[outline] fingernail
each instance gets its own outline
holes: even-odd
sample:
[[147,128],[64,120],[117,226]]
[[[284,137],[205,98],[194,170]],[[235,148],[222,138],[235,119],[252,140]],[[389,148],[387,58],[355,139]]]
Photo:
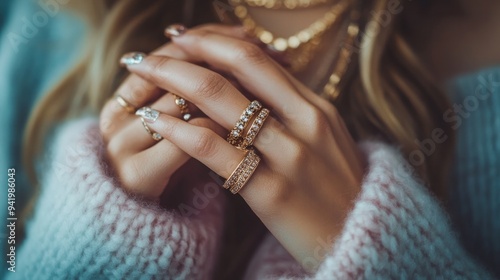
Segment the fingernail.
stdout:
[[128,53],[122,56],[120,60],[120,65],[123,67],[139,64],[143,61],[146,56],[146,54],[139,52],[130,52],[132,53]]
[[159,118],[160,114],[160,112],[153,109],[149,107],[143,107],[136,111],[135,115],[142,117],[145,121],[149,123],[153,123]]
[[181,36],[183,34],[187,31],[187,29],[184,25],[178,24],[174,24],[167,27],[164,32],[165,36],[169,38]]

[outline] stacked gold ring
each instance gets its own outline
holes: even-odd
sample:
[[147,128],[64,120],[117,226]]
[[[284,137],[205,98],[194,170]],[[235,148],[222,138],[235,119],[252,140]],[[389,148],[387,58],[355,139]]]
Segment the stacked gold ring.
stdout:
[[252,148],[251,150],[247,150],[244,158],[239,164],[230,176],[226,181],[223,186],[225,189],[229,189],[233,194],[237,194],[245,185],[251,177],[255,171],[259,164],[261,159],[255,152]]
[[[259,164],[261,160],[252,145],[270,113],[268,109],[262,107],[261,103],[257,101],[252,101],[241,115],[237,123],[227,137],[227,141],[238,149],[245,151],[245,156],[223,185],[224,188],[230,190],[233,194],[237,194],[242,189],[252,176]],[[245,131],[253,118],[253,122],[245,135]]]
[[240,117],[239,121],[238,121],[233,129],[228,136],[227,141],[231,144],[238,147],[241,143],[243,138],[242,138],[244,131],[252,117],[263,108],[259,101],[252,101],[244,111]]
[[240,145],[237,147],[244,150],[248,148],[250,146],[252,146],[256,138],[268,117],[270,113],[269,109],[264,108],[260,112],[250,127],[250,128]]

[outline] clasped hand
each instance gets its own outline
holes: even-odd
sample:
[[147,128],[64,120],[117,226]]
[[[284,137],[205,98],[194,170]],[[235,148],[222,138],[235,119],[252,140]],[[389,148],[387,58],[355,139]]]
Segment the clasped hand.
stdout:
[[[306,258],[313,256],[317,238],[335,237],[341,232],[344,221],[360,189],[364,168],[363,160],[357,147],[335,107],[317,95],[296,79],[246,36],[242,28],[217,25],[205,25],[185,32],[146,57],[142,62],[127,66],[131,74],[118,89],[117,93],[137,108],[148,105],[161,113],[157,120],[147,125],[165,139],[157,142],[145,131],[139,117],[127,113],[115,100],[108,101],[101,114],[101,130],[107,145],[108,156],[124,189],[132,193],[156,199],[164,192],[176,187],[170,179],[191,159],[196,159],[224,178],[228,178],[244,156],[243,152],[227,142],[225,138],[249,103],[256,98],[272,111],[253,145],[263,159],[248,183],[239,193],[283,246],[301,263]],[[182,119],[173,95],[164,92],[172,92],[190,102],[190,108],[195,117],[187,122]],[[252,95],[250,100],[227,77],[231,75],[243,89]],[[186,181],[197,175],[186,172]]]

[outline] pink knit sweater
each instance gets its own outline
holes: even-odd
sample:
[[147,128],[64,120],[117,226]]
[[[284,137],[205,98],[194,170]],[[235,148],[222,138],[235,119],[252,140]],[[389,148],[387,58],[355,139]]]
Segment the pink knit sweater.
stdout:
[[[17,272],[9,276],[14,279],[88,279],[211,279],[220,244],[224,203],[222,195],[212,197],[209,203],[193,215],[184,215],[174,210],[169,211],[141,202],[122,191],[114,178],[109,176],[108,167],[103,159],[103,145],[96,120],[84,119],[65,124],[56,139],[51,160],[44,178],[34,217],[29,225],[26,239],[19,254]],[[300,266],[271,235],[266,237],[248,267],[245,279],[436,279],[491,279],[490,275],[464,251],[451,229],[446,215],[438,203],[414,177],[405,162],[396,150],[383,144],[365,143],[360,146],[366,155],[369,165],[360,193],[340,235],[330,241],[318,239],[318,256],[326,254],[326,261],[312,258],[303,261],[303,265],[318,265],[317,273],[306,275]],[[192,197],[178,205],[192,205]]]

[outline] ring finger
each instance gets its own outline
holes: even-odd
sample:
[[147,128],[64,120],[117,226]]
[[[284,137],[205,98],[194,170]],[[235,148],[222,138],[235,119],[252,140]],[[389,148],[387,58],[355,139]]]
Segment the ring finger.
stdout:
[[[153,198],[158,197],[163,193],[165,188],[168,184],[170,179],[176,171],[190,159],[191,157],[169,140],[165,139],[148,149],[135,154],[121,162],[124,174],[121,178],[128,178],[130,181],[122,182],[127,189],[133,193]],[[212,121],[206,118],[196,118],[189,121],[190,126],[203,127],[213,132],[223,133],[223,129]]]
[[[154,129],[160,133],[165,138],[191,156],[204,164],[220,176],[226,178],[230,177],[233,172],[245,156],[244,152],[236,148],[227,142],[222,138],[212,129],[193,125],[164,114],[160,114],[159,118],[155,122],[148,124]],[[265,169],[265,163],[258,168]]]

